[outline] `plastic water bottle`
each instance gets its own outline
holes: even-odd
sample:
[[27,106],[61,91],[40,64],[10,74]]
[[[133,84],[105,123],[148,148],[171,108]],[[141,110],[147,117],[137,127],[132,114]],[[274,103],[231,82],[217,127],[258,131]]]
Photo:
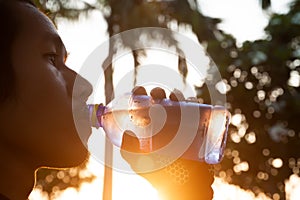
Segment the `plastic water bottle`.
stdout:
[[163,154],[176,154],[180,153],[183,158],[205,162],[210,164],[214,164],[218,163],[222,160],[227,138],[227,132],[230,118],[230,114],[223,106],[215,106],[186,101],[172,101],[169,99],[164,99],[157,101],[146,95],[132,95],[129,93],[117,98],[104,107],[102,104],[88,105],[90,113],[90,118],[92,126],[97,128],[102,127],[112,143],[121,148],[122,139],[124,132],[133,133],[139,140],[141,152],[147,153],[154,152],[160,152],[160,148]]

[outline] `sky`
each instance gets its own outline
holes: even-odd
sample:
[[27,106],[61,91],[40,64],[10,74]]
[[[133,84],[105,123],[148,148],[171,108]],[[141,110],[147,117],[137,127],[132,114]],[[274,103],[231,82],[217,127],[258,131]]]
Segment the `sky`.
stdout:
[[[212,17],[221,18],[223,22],[218,25],[225,32],[231,34],[235,37],[238,43],[241,43],[247,40],[251,41],[265,37],[264,28],[268,22],[268,15],[260,9],[259,0],[198,0],[200,8],[204,15]],[[62,20],[58,22],[58,30],[70,54],[67,64],[77,71],[81,66],[89,54],[98,46],[108,39],[106,31],[106,24],[100,12],[99,11],[95,11],[90,14],[88,18],[81,17],[79,21],[73,22]],[[271,11],[279,13],[285,13],[289,10],[287,4],[293,0],[272,0],[272,4]],[[87,2],[92,2],[96,0],[84,0]]]
[[[228,33],[232,34],[237,40],[237,42],[241,43],[247,40],[251,41],[257,39],[262,38],[266,35],[263,30],[268,23],[268,15],[261,10],[260,0],[203,0],[198,0],[201,9],[204,15],[213,17],[220,18],[224,21],[218,26],[223,30]],[[272,0],[271,9],[273,12],[280,13],[285,13],[289,10],[287,4],[292,0]]]

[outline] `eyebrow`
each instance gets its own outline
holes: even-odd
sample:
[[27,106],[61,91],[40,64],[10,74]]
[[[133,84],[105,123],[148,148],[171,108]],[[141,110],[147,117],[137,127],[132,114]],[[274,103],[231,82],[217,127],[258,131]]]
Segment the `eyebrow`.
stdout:
[[51,32],[47,32],[47,34],[45,34],[44,40],[47,41],[51,41],[55,43],[55,44],[58,48],[63,50],[64,56],[64,58],[66,61],[69,54],[68,51],[67,51],[65,46],[60,36],[57,34]]

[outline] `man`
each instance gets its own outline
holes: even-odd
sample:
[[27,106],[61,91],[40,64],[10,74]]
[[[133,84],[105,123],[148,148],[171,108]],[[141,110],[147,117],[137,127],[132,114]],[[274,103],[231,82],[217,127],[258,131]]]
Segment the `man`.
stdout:
[[[53,23],[28,0],[0,0],[0,23],[1,27],[0,38],[1,42],[0,69],[0,151],[0,199],[22,200],[27,198],[33,188],[35,181],[34,172],[41,166],[60,168],[74,167],[82,163],[88,157],[88,152],[82,141],[86,142],[90,135],[91,131],[88,120],[88,112],[82,111],[82,126],[86,130],[80,139],[74,124],[72,112],[72,95],[76,106],[75,110],[86,108],[86,101],[92,90],[91,85],[84,79],[79,77],[82,86],[80,91],[73,95],[73,85],[77,74],[65,65],[67,53],[63,43],[58,35]],[[172,173],[168,173],[165,169],[143,175],[158,189],[164,199],[212,199],[211,185],[213,178],[209,172],[206,164],[181,159],[177,161],[187,170],[189,175],[183,185],[171,180]],[[126,135],[123,140],[125,150],[135,145],[136,139]]]

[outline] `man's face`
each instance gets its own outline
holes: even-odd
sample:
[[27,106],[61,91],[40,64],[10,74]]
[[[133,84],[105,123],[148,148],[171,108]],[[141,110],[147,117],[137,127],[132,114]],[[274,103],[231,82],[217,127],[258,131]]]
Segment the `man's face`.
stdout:
[[87,112],[82,111],[82,125],[86,130],[84,135],[79,136],[74,125],[72,113],[72,96],[74,95],[75,109],[84,109],[87,98],[91,92],[91,87],[89,83],[82,78],[83,90],[72,94],[74,82],[77,74],[65,66],[65,60],[67,56],[66,50],[51,21],[34,7],[25,3],[16,3],[15,11],[20,20],[22,25],[13,45],[11,54],[12,64],[15,72],[16,88],[16,100],[8,103],[1,114],[0,119],[4,119],[5,125],[1,128],[1,132],[5,132],[2,141],[19,152],[24,158],[32,160],[34,164],[61,167],[73,166],[81,163],[87,157],[87,151],[82,141],[86,142],[90,134],[90,129],[88,121]]

